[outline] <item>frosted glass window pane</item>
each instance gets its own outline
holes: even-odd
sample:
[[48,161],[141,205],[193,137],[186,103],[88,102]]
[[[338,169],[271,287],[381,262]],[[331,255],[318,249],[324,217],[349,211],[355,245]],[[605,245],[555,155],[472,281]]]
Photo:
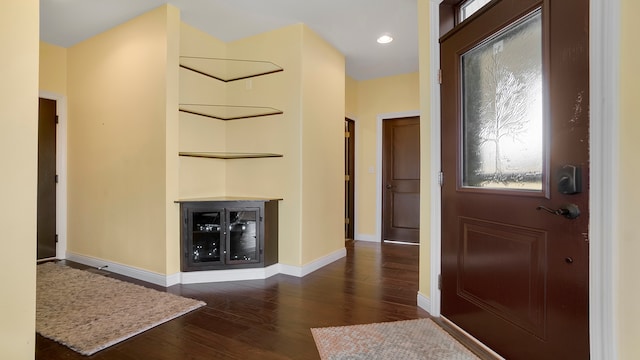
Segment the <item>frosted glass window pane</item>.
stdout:
[[543,115],[541,15],[538,11],[462,55],[463,137],[463,186],[484,188],[542,190],[543,152]]

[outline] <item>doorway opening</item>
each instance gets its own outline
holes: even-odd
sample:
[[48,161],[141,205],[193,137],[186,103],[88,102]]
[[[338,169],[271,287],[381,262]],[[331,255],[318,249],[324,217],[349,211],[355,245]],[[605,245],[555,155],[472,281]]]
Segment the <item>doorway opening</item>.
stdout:
[[[57,180],[55,187],[55,211],[50,209],[48,211],[54,211],[55,217],[55,227],[53,231],[55,236],[57,235],[54,249],[53,258],[61,260],[66,258],[67,244],[67,160],[67,102],[66,97],[58,94],[46,91],[39,91],[39,99],[55,103],[55,115],[57,118],[54,143],[55,143],[55,149],[49,149],[48,152],[55,152],[55,169],[49,171],[54,173],[54,181]],[[50,257],[42,257],[36,254],[36,261],[46,261]],[[51,248],[47,255],[51,255]],[[50,224],[49,228],[54,228]]]
[[419,244],[420,172],[420,120],[419,116],[399,118],[391,118],[383,120],[382,139],[382,176],[383,180],[382,195],[382,240],[410,244]]
[[37,260],[41,261],[56,258],[56,252],[57,234],[56,231],[56,186],[57,182],[56,165],[56,142],[57,114],[56,101],[48,99],[39,98],[38,147],[38,184],[37,207]]

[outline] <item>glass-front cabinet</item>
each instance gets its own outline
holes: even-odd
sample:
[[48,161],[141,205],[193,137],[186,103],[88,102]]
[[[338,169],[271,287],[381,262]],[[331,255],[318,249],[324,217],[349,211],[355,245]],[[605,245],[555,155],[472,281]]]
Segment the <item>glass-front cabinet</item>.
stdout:
[[262,267],[277,263],[278,244],[277,233],[278,216],[277,212],[278,208],[277,199],[252,199],[232,200],[228,198],[210,199],[180,201],[181,207],[181,243],[183,254],[181,265],[183,271],[226,269],[233,268]]

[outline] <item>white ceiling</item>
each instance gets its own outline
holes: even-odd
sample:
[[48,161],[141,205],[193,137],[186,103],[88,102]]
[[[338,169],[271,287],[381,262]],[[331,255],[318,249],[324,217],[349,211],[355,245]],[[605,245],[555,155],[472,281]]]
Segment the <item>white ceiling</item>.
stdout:
[[[346,56],[346,73],[357,81],[418,71],[418,47],[417,0],[40,0],[40,36],[43,41],[64,47],[68,47],[166,3],[172,4],[180,9],[183,21],[221,40],[228,42],[297,23],[304,23]],[[392,43],[384,45],[376,44],[376,38],[384,33],[390,33],[395,38]]]

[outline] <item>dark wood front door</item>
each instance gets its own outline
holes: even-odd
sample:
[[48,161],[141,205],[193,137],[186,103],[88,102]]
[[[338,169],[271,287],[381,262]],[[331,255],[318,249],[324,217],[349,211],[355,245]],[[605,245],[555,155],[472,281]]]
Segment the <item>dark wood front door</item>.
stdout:
[[47,99],[39,98],[39,105],[38,150],[38,191],[37,214],[37,259],[42,259],[51,258],[56,256],[56,101]]
[[589,121],[588,0],[494,0],[479,13],[441,37],[442,95],[442,165],[444,176],[442,194],[442,315],[475,337],[507,359],[589,359],[589,255],[588,250],[589,190]]
[[388,119],[383,121],[383,196],[382,223],[383,240],[389,240],[415,243],[419,243],[420,167],[420,126],[419,117],[407,117],[409,118]]

